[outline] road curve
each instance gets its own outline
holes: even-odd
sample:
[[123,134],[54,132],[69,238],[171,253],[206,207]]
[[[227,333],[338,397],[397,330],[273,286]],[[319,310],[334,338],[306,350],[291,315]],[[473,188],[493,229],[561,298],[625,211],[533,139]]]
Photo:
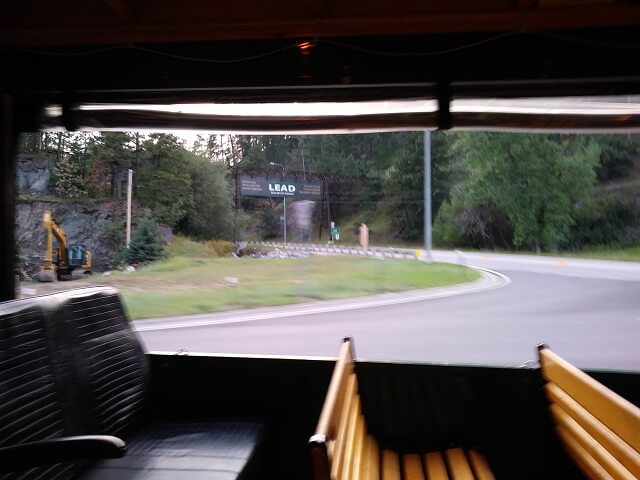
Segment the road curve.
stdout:
[[[472,264],[501,271],[512,280],[507,287],[469,295],[429,299],[390,305],[379,305],[347,310],[282,316],[277,314],[282,309],[272,308],[273,316],[261,318],[259,322],[225,323],[166,330],[143,328],[153,324],[142,321],[134,323],[149,350],[174,351],[185,348],[192,352],[217,352],[237,354],[257,354],[334,356],[340,340],[345,335],[355,336],[358,356],[365,359],[463,364],[520,365],[535,359],[535,345],[544,341],[581,368],[640,370],[640,264],[632,263],[502,254],[463,254],[456,252],[435,251],[434,260]],[[227,313],[231,317],[240,313]]]

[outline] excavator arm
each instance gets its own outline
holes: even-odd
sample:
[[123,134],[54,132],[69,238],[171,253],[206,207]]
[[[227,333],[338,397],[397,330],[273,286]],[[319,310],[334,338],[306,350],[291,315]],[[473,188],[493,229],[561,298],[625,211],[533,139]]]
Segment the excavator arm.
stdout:
[[[45,211],[43,218],[43,226],[45,230],[45,255],[40,272],[34,277],[38,280],[44,282],[50,282],[54,281],[56,277],[62,280],[71,279],[73,274],[79,273],[81,275],[89,273],[92,265],[92,259],[91,252],[86,249],[83,245],[69,245],[63,228],[55,222],[50,211]],[[57,259],[54,260],[53,238],[55,237],[58,245],[57,252]],[[72,253],[73,258],[70,258],[70,252]]]
[[[43,225],[45,232],[45,256],[41,267],[41,271],[37,274],[35,278],[44,282],[51,282],[55,280],[56,276],[56,269],[66,266],[67,248],[67,241],[65,232],[53,219],[50,211],[45,211],[43,218]],[[58,249],[57,262],[54,262],[53,249],[53,238],[55,237],[58,244]]]
[[52,240],[54,236],[58,244],[58,264],[66,263],[68,246],[67,245],[67,237],[62,227],[58,225],[52,217],[50,211],[45,211],[43,218],[43,224],[46,234],[46,245],[45,262],[49,262],[53,266],[53,244]]

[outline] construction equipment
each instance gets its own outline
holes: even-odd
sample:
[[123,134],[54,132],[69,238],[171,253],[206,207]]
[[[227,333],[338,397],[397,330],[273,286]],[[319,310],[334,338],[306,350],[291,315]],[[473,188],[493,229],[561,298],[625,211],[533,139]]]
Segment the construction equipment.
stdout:
[[[91,253],[83,244],[68,244],[66,235],[63,228],[52,218],[51,212],[47,210],[43,216],[43,224],[46,235],[46,253],[40,271],[35,276],[36,280],[43,282],[53,282],[56,278],[59,280],[71,280],[91,273],[92,259]],[[56,238],[58,245],[54,253],[53,244],[53,237]]]

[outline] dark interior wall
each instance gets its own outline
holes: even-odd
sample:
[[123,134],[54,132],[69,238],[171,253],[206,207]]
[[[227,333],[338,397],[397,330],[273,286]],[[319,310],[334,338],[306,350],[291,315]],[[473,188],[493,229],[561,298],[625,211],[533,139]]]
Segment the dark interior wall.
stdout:
[[15,111],[14,98],[9,95],[2,95],[0,90],[0,196],[1,200],[0,209],[0,301],[15,299],[15,242],[14,238],[15,222],[16,182],[15,180],[16,168],[15,145],[17,137],[17,133],[14,127]]
[[[543,479],[568,480],[582,478],[564,454],[554,435],[542,389],[539,369],[522,369],[358,362],[356,366],[364,412],[370,430],[383,446],[406,451],[422,451],[456,445],[477,448],[486,454],[498,478]],[[307,441],[314,431],[335,363],[328,360],[304,359],[164,355],[150,354],[155,415],[165,419],[259,419],[269,424],[270,478],[301,480],[311,478]],[[640,406],[640,374],[609,372],[589,372],[635,404]]]

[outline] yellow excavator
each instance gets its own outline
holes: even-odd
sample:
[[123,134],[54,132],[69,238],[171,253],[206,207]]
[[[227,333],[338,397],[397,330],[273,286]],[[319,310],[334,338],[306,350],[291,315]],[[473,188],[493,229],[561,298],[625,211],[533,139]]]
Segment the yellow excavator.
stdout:
[[[40,272],[33,277],[40,282],[53,282],[56,278],[59,280],[71,280],[91,273],[92,259],[91,253],[84,245],[78,244],[68,244],[66,235],[62,227],[53,219],[50,211],[45,211],[43,218],[43,224],[46,235],[46,251]],[[53,237],[56,238],[58,246],[54,253],[53,244]]]

